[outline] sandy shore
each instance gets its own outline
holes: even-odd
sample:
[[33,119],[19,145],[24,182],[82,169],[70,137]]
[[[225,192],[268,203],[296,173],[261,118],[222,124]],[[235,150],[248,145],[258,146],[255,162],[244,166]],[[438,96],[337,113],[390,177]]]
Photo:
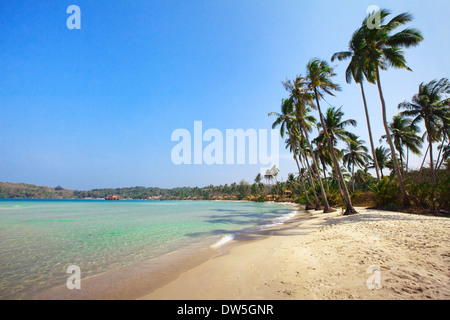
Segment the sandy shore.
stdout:
[[171,282],[148,294],[140,299],[191,300],[204,299],[209,300],[224,299],[228,300],[301,299],[450,299],[450,220],[446,218],[423,216],[358,208],[359,215],[345,217],[339,212],[327,214],[312,211],[308,219],[303,218],[295,219],[282,227],[272,231],[270,236],[255,235],[252,241],[239,241],[238,245],[233,245],[228,252],[213,258],[185,272]]

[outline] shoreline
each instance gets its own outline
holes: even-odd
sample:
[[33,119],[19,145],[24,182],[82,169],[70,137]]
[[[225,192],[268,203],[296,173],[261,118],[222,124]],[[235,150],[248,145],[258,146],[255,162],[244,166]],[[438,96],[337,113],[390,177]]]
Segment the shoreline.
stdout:
[[[359,215],[343,216],[340,209],[332,213],[325,214],[321,211],[303,210],[300,206],[289,203],[296,211],[295,216],[281,224],[271,228],[238,234],[233,240],[217,248],[198,246],[197,250],[171,253],[149,261],[82,280],[82,290],[69,291],[64,287],[54,288],[36,296],[32,299],[91,300],[296,300],[398,300],[445,300],[450,298],[450,220],[446,218],[361,208],[357,208]],[[368,283],[376,270],[380,273],[380,289],[369,288]]]
[[[138,263],[122,268],[110,270],[100,274],[81,279],[82,290],[69,290],[63,285],[46,289],[26,299],[29,300],[133,300],[149,294],[177,279],[181,275],[213,258],[227,254],[232,247],[239,244],[243,241],[249,241],[266,236],[273,230],[281,227],[292,219],[292,217],[280,224],[264,224],[246,229],[230,231],[233,236],[227,241],[223,241],[229,234],[224,235],[208,236],[183,248],[143,262]],[[301,205],[289,203],[273,202],[273,204],[288,206],[294,219],[303,210]],[[285,215],[275,218],[276,220]]]
[[144,300],[318,300],[445,300],[450,298],[450,220],[446,218],[417,215],[361,208],[357,208],[359,215],[343,216],[339,211],[332,213],[311,212],[310,218],[297,224],[294,220],[264,237],[232,246],[226,254],[212,258],[198,266],[189,270],[170,283],[140,298]]

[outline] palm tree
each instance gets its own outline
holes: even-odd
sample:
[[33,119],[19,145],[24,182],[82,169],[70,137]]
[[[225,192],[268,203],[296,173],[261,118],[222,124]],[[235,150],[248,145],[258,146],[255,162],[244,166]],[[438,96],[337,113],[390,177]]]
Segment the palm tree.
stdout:
[[382,178],[384,178],[383,170],[384,168],[388,168],[388,164],[390,161],[390,152],[388,149],[381,146],[377,148],[376,147],[375,152],[376,156]]
[[359,189],[367,190],[370,184],[371,185],[373,181],[374,180],[375,180],[372,176],[368,171],[368,166],[364,166],[364,168],[362,169],[357,170],[357,171],[354,175],[354,181],[355,185],[357,185]]
[[[402,173],[405,178],[407,173],[403,172],[403,168],[406,167],[406,172],[408,171],[408,167],[409,151],[410,151],[417,155],[421,155],[422,139],[417,135],[420,131],[419,127],[410,120],[400,113],[394,116],[392,121],[389,126],[393,140],[394,145],[399,155]],[[407,156],[406,154],[407,162],[405,167],[403,159],[405,158],[404,147],[405,145],[407,149]],[[385,139],[388,137],[384,134],[381,139]]]
[[[347,142],[351,141],[355,139],[355,135],[345,129],[347,126],[351,126],[356,127],[357,123],[355,120],[351,119],[343,120],[344,113],[342,111],[342,107],[338,108],[334,107],[331,107],[327,109],[324,119],[325,124],[328,134],[334,146],[341,140]],[[318,130],[322,129],[319,133],[318,139],[323,141],[324,133],[323,127],[321,123],[318,124]]]
[[362,169],[366,165],[370,158],[368,154],[368,149],[364,145],[365,142],[356,137],[356,139],[348,141],[348,146],[343,157],[343,161],[344,165],[347,165],[347,169],[351,172],[352,190],[355,191],[355,186],[354,173],[355,165]]
[[[297,165],[299,177],[302,184],[307,202],[306,207],[307,210],[314,208],[311,203],[303,177],[305,171],[303,165],[302,156],[302,152],[299,146],[301,142],[299,141],[300,137],[298,133],[295,133],[293,129],[290,135],[290,138],[286,140],[286,148],[289,148]],[[316,200],[320,207],[318,200],[317,195],[313,189]],[[314,185],[312,181],[312,176],[310,182],[314,189]],[[300,161],[302,164],[300,167]]]
[[[305,141],[309,150],[313,150],[308,134],[311,130],[311,128],[314,124],[313,117],[309,114],[310,110],[308,106],[314,107],[313,100],[313,95],[308,86],[307,79],[299,75],[293,82],[289,81],[284,82],[285,89],[290,93],[291,98],[295,100],[295,110],[296,122],[300,130],[301,135],[305,138]],[[317,173],[319,186],[324,204],[324,213],[328,213],[334,211],[329,204],[328,200],[320,175],[319,167],[316,159],[311,153],[311,159],[312,157],[315,172]]]
[[449,99],[444,99],[442,95],[450,93],[450,84],[448,79],[444,78],[439,81],[434,80],[427,84],[421,83],[419,87],[419,92],[415,95],[413,97],[411,102],[404,102],[399,105],[399,109],[407,109],[401,113],[402,115],[413,118],[412,123],[417,124],[423,121],[425,126],[429,148],[431,177],[432,184],[435,185],[435,175],[433,153],[433,142],[437,142],[441,138],[440,133],[442,128],[450,123]]
[[[325,117],[325,122],[327,129],[328,133],[333,143],[334,150],[339,162],[343,156],[343,152],[339,149],[335,147],[340,139],[345,142],[348,142],[354,139],[354,135],[344,128],[350,125],[356,126],[356,121],[352,119],[346,120],[342,120],[344,114],[341,110],[341,108],[330,107],[327,111]],[[324,152],[325,159],[330,158],[330,165],[333,166],[332,157],[329,145],[323,130],[321,130],[322,126],[319,122],[317,126],[319,133],[318,137],[312,142],[316,142],[317,145],[322,145],[322,149],[325,149],[329,152]],[[341,193],[342,195],[342,187],[339,186]]]
[[[389,129],[386,112],[386,104],[382,89],[380,74],[380,69],[385,70],[390,66],[399,69],[406,69],[412,71],[406,64],[404,53],[401,49],[417,46],[423,39],[421,33],[417,30],[409,28],[394,34],[391,34],[395,29],[412,21],[412,16],[408,13],[403,13],[395,17],[384,25],[385,18],[391,13],[383,9],[378,12],[380,19],[380,24],[378,28],[369,28],[369,20],[373,15],[368,16],[364,21],[360,30],[364,43],[361,50],[363,56],[374,69],[376,76],[376,81],[382,107],[382,117],[388,143],[391,150],[391,154],[395,155],[395,149]],[[410,207],[410,201],[406,192],[405,186],[397,159],[394,155],[392,158],[403,202],[404,207]]]
[[324,176],[324,180],[326,184],[327,188],[329,191],[329,187],[327,173],[327,165],[331,167],[332,167],[332,157],[325,139],[323,135],[322,134],[323,139],[318,139],[321,137],[317,137],[311,142],[316,145],[316,147],[313,151],[314,156],[316,157],[317,161],[321,163]]
[[348,68],[346,70],[346,82],[350,84],[353,80],[360,85],[367,125],[371,150],[374,162],[374,168],[379,182],[380,176],[377,160],[375,154],[375,150],[372,133],[370,120],[367,103],[363,82],[365,77],[368,82],[374,84],[376,81],[375,70],[364,55],[362,51],[364,47],[363,35],[359,28],[353,35],[349,43],[349,50],[335,53],[331,58],[331,62],[333,62],[337,59],[341,61],[351,58]]
[[[273,129],[280,125],[280,134],[283,139],[286,133],[288,133],[290,137],[287,141],[292,147],[292,151],[294,151],[294,160],[297,161],[297,157],[299,158],[303,156],[307,164],[310,183],[312,187],[315,200],[316,209],[319,210],[320,208],[320,204],[314,185],[314,180],[311,171],[309,167],[309,163],[303,149],[300,148],[300,145],[302,137],[302,133],[297,130],[294,124],[293,108],[294,110],[293,99],[283,99],[281,107],[281,114],[274,112],[269,113],[269,116],[278,116],[272,126]],[[299,151],[296,158],[295,155],[295,151]],[[308,195],[306,195],[306,196],[308,200]]]
[[[440,168],[442,164],[445,159],[445,156],[448,155],[448,151],[450,148],[450,124],[445,121],[444,121],[442,127],[440,131],[440,136],[442,136],[442,142],[440,146],[438,146],[439,150],[438,158],[437,158],[435,170],[438,171]],[[447,102],[447,107],[449,106],[450,100],[448,104]]]
[[344,215],[348,215],[357,213],[352,204],[350,196],[335,153],[333,142],[329,136],[326,124],[320,107],[319,98],[323,98],[324,93],[334,96],[335,95],[331,92],[340,90],[339,86],[331,81],[331,78],[335,76],[333,69],[329,66],[327,62],[316,59],[312,59],[307,66],[307,76],[309,88],[313,91],[323,130],[325,134],[332,156],[334,169],[341,184],[343,194],[346,206],[346,210]]

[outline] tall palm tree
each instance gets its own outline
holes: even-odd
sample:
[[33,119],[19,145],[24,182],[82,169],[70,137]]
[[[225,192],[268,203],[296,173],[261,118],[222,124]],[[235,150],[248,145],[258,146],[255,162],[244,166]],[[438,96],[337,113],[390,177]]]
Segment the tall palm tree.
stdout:
[[375,154],[375,150],[372,133],[370,119],[366,97],[363,83],[365,77],[368,82],[374,84],[376,80],[375,70],[363,53],[364,43],[363,34],[359,28],[353,35],[349,43],[349,50],[335,53],[331,58],[331,62],[333,62],[337,59],[341,61],[351,58],[351,60],[346,70],[346,82],[350,84],[353,80],[360,85],[367,125],[371,150],[374,162],[374,167],[378,181],[380,180],[380,175],[377,160]]
[[437,142],[441,138],[440,134],[442,128],[450,123],[449,99],[444,99],[442,95],[450,93],[450,84],[448,79],[444,78],[439,81],[434,80],[427,84],[421,83],[419,87],[419,92],[413,96],[411,102],[404,102],[399,105],[399,109],[407,109],[400,114],[413,118],[412,122],[414,125],[423,121],[425,126],[429,148],[431,179],[433,186],[435,183],[435,175],[433,153],[433,142]]
[[[350,125],[356,126],[356,121],[352,119],[344,120],[342,119],[344,115],[340,108],[330,107],[332,108],[328,108],[325,117],[325,123],[327,128],[328,134],[332,140],[333,144],[334,151],[339,161],[342,159],[343,153],[341,149],[335,148],[339,140],[346,142],[353,140],[355,136],[344,128]],[[323,130],[320,121],[317,126],[319,133],[317,138],[312,141],[317,144],[322,146],[322,149],[326,149],[329,152],[324,152],[325,157],[329,157],[331,161],[329,165],[333,166],[332,157],[329,145]],[[342,195],[342,188],[339,184],[339,188]]]
[[[295,110],[296,122],[300,130],[301,135],[305,138],[305,141],[309,150],[313,150],[308,134],[311,130],[311,128],[314,124],[313,117],[309,114],[310,110],[308,106],[314,107],[313,99],[313,95],[308,86],[307,79],[299,75],[293,82],[289,81],[283,82],[285,89],[289,92],[291,97],[295,102]],[[317,160],[311,153],[311,157],[313,161],[314,171],[317,173],[318,179],[317,179],[324,204],[324,213],[328,213],[334,211],[329,204],[320,174],[319,166],[318,165]]]
[[[376,81],[379,93],[382,109],[382,117],[388,143],[391,150],[391,154],[395,155],[395,149],[390,132],[387,120],[386,109],[387,109],[381,84],[380,69],[385,70],[390,66],[399,69],[411,70],[406,64],[404,53],[401,49],[417,46],[423,39],[421,33],[415,29],[408,28],[394,34],[391,33],[398,28],[412,21],[412,16],[408,13],[402,13],[385,23],[385,18],[391,13],[383,9],[378,12],[380,19],[380,25],[376,28],[369,28],[369,22],[373,15],[370,15],[364,20],[360,31],[364,40],[364,44],[361,50],[362,54],[367,61],[374,69],[376,76]],[[397,159],[394,155],[392,158],[403,202],[404,207],[410,206],[410,201],[408,197],[403,179]]]
[[327,62],[316,59],[312,59],[307,65],[307,76],[309,88],[314,92],[314,96],[319,114],[322,127],[326,137],[332,156],[334,169],[337,175],[338,180],[341,184],[343,194],[346,206],[346,210],[344,215],[348,215],[357,213],[352,204],[352,202],[335,152],[333,142],[330,138],[320,106],[319,98],[323,98],[324,93],[334,96],[335,95],[331,92],[340,90],[339,86],[331,81],[331,78],[335,76],[333,68],[329,66]]
[[[298,132],[293,131],[292,129],[289,139],[286,140],[286,148],[288,148],[293,155],[294,160],[296,163],[298,170],[298,176],[301,182],[302,186],[304,190],[305,196],[307,202],[306,207],[307,210],[314,208],[311,203],[305,183],[303,178],[305,171],[302,159],[302,151],[300,148],[301,141],[299,141],[301,138]],[[310,182],[312,186],[314,194],[316,200],[320,208],[320,204],[318,201],[317,195],[314,188],[314,184],[311,177]],[[299,164],[302,163],[302,165]]]
[[370,158],[368,154],[368,149],[364,145],[365,142],[357,137],[355,139],[347,142],[348,146],[343,157],[343,161],[344,165],[347,165],[347,169],[351,172],[352,190],[355,191],[355,184],[354,173],[355,165],[362,169],[368,162]]
[[[293,99],[289,98],[290,99],[283,99],[281,106],[281,114],[274,112],[269,113],[269,116],[276,116],[277,118],[271,127],[274,129],[280,125],[280,134],[283,139],[285,134],[289,134],[289,139],[287,139],[288,144],[292,147],[292,151],[294,151],[294,159],[298,164],[298,160],[303,157],[308,167],[308,175],[313,192],[314,197],[315,201],[315,206],[318,211],[320,208],[320,202],[316,192],[315,187],[313,176],[309,166],[309,162],[305,154],[305,150],[300,147],[302,136],[302,134],[295,125],[295,119],[293,113],[294,108]],[[299,151],[296,157],[295,155],[295,151]],[[307,194],[306,196],[308,200],[309,199]]]
[[[403,168],[406,168],[406,173],[408,170],[408,160],[410,151],[417,155],[421,155],[422,139],[418,134],[420,130],[418,126],[411,121],[413,120],[406,118],[403,114],[398,114],[394,116],[392,121],[389,126],[393,140],[394,145],[399,155],[401,167],[404,178],[407,174],[403,172]],[[407,149],[407,156],[406,154],[407,162],[405,166],[404,164],[405,152],[404,147],[408,148]],[[385,139],[388,137],[384,134],[381,139]]]

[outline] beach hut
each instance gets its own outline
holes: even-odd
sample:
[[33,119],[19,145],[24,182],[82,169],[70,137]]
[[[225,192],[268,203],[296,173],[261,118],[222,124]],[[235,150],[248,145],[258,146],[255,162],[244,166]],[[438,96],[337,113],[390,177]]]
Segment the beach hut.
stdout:
[[285,194],[285,198],[289,199],[292,198],[292,191],[288,190],[287,190],[283,193]]

